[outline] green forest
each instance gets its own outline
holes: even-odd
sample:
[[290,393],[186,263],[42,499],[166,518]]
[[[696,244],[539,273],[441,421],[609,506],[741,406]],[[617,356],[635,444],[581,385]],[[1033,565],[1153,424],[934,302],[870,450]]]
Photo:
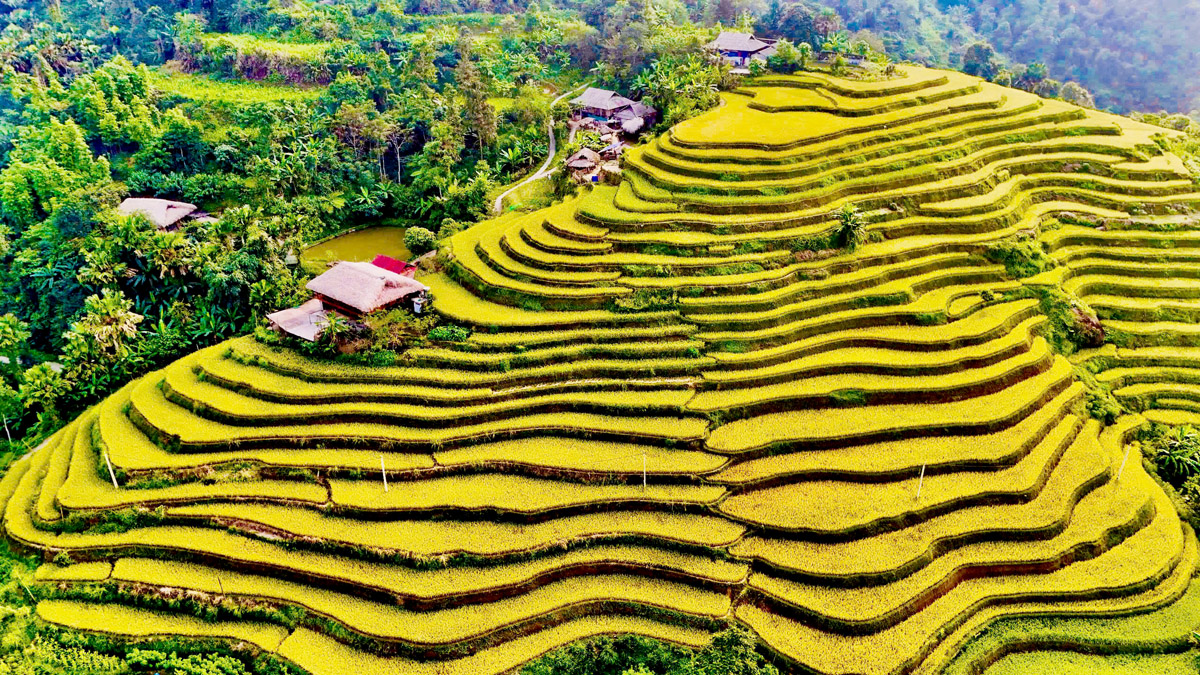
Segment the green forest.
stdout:
[[[1057,80],[1077,83],[1092,93],[1098,106],[1119,112],[1148,111],[1191,112],[1200,109],[1200,52],[1194,35],[1200,6],[1195,0],[1093,0],[1084,2],[980,0],[834,0],[828,4],[842,14],[851,30],[867,30],[880,38],[893,57],[945,67],[970,69],[990,60],[998,62],[977,73],[988,77],[988,68],[1002,68],[1019,75],[1029,64],[1043,64]],[[980,59],[981,52],[994,54],[994,59]]]

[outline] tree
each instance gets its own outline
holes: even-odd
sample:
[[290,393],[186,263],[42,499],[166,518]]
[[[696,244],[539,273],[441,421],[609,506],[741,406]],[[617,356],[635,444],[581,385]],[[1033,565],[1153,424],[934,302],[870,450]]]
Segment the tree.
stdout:
[[1090,108],[1095,108],[1095,102],[1092,94],[1079,84],[1072,81],[1064,82],[1060,89],[1059,96],[1064,100],[1079,106]]
[[460,58],[455,70],[455,84],[466,100],[464,108],[468,131],[474,134],[479,148],[491,146],[495,143],[497,132],[497,123],[495,110],[488,100],[488,88],[476,64],[472,59],[469,39],[464,36],[459,45]]
[[725,630],[715,635],[710,646],[697,654],[692,661],[691,670],[696,675],[778,675],[778,670],[765,659],[757,650],[757,637],[749,630],[740,626]]
[[25,409],[37,414],[39,427],[45,430],[50,430],[59,423],[58,413],[60,400],[67,392],[70,385],[63,375],[45,362],[34,366],[26,370],[18,393]]
[[963,61],[963,71],[969,74],[989,80],[993,79],[1000,67],[996,59],[995,49],[985,41],[979,41],[968,46],[964,52]]
[[775,47],[775,53],[768,57],[767,61],[772,70],[783,73],[789,73],[794,71],[798,67],[799,57],[798,51],[789,39],[784,38],[777,41]]
[[9,381],[16,381],[16,374],[20,371],[20,354],[30,336],[29,326],[11,313],[0,315],[0,372],[7,373]]
[[799,69],[802,70],[806,69],[812,60],[814,55],[814,51],[811,45],[807,42],[800,42],[796,47],[797,64]]
[[0,382],[0,420],[2,420],[7,442],[11,445],[13,441],[9,422],[20,418],[23,407],[19,392],[6,382]]
[[1036,62],[1030,64],[1024,68],[1020,75],[1016,77],[1015,86],[1029,91],[1033,91],[1037,84],[1048,77],[1048,72],[1047,67],[1042,63]]
[[834,9],[827,7],[823,7],[818,15],[814,20],[814,27],[817,33],[823,37],[827,37],[842,30],[843,24],[841,17]]
[[138,336],[137,325],[143,321],[143,316],[132,311],[133,303],[120,292],[105,288],[100,295],[92,295],[85,300],[83,316],[65,333],[67,376],[81,386],[89,386],[85,382],[96,370],[106,368],[128,355],[131,342]]
[[849,49],[850,45],[848,35],[842,31],[837,31],[828,35],[822,44],[822,50],[828,52],[832,52],[836,54],[845,54]]
[[1055,98],[1059,96],[1061,88],[1061,83],[1053,79],[1047,78],[1037,82],[1033,89],[1033,93],[1045,98]]

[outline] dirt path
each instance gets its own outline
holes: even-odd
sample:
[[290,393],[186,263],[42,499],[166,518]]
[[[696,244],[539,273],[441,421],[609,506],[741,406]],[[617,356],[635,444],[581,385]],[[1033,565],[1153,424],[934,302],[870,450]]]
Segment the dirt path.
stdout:
[[[493,215],[502,215],[504,198],[515,190],[533,181],[546,177],[555,170],[550,167],[556,154],[555,120],[551,118],[548,123],[548,153],[544,162],[536,171],[506,190],[496,198],[493,207]],[[565,98],[578,92],[591,84],[587,82],[562,94],[552,101],[551,108]]]

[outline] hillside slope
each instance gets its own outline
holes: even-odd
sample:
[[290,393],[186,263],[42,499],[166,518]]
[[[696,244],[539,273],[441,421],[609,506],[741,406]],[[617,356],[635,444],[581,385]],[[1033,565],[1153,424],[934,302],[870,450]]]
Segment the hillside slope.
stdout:
[[[126,387],[16,465],[0,483],[7,536],[56,560],[39,571],[40,615],[52,623],[131,635],[209,635],[276,652],[313,673],[500,673],[564,643],[602,633],[635,633],[697,646],[728,620],[748,625],[781,658],[805,671],[832,674],[938,673],[982,626],[1023,616],[1104,617],[1154,612],[1183,598],[1196,567],[1196,540],[1123,442],[1138,417],[1107,427],[1087,417],[1085,390],[1063,350],[1061,307],[1091,302],[1126,346],[1076,353],[1127,400],[1160,418],[1189,418],[1200,410],[1195,350],[1161,347],[1197,343],[1193,212],[1200,194],[1178,159],[1158,151],[1151,127],[946,72],[909,67],[902,78],[868,83],[814,74],[762,79],[626,158],[624,181],[537,213],[507,215],[455,235],[446,272],[428,277],[440,311],[477,331],[465,348],[413,348],[403,366],[372,368],[316,363],[244,338],[202,351]],[[1058,266],[1021,280],[980,253],[984,244],[1038,233]],[[837,209],[853,204],[867,222],[860,246],[845,247]]]

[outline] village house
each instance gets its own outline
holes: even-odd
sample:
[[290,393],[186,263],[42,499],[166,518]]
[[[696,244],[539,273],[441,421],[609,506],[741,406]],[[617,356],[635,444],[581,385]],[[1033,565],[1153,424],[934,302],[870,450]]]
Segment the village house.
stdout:
[[736,67],[746,67],[753,60],[765,61],[775,53],[775,40],[756,37],[748,33],[722,31],[714,41],[708,43],[705,47],[716,52],[729,64]]
[[585,117],[603,123],[617,126],[627,133],[632,134],[653,125],[657,117],[657,111],[651,107],[627,98],[609,90],[590,87],[570,102],[577,118]]
[[326,309],[333,309],[349,317],[355,318],[380,309],[388,309],[403,305],[419,314],[426,301],[428,287],[414,279],[366,262],[338,262],[326,272],[310,281],[306,286],[324,305]]
[[600,154],[593,150],[585,147],[581,149],[569,157],[566,161],[566,167],[574,173],[587,172],[593,171],[602,161]]
[[599,153],[589,148],[582,148],[567,159],[565,165],[576,182],[583,183],[604,182],[606,176],[615,176],[620,175],[619,153],[621,146],[617,144],[612,144]]
[[416,266],[385,255],[378,255],[372,263],[358,262],[336,262],[328,271],[309,282],[305,288],[313,292],[315,297],[298,306],[269,314],[267,318],[272,329],[308,341],[315,341],[328,324],[331,313],[339,314],[349,319],[356,319],[377,310],[403,306],[420,315],[429,302],[427,286],[413,279]]
[[197,206],[188,203],[154,198],[127,198],[117,207],[117,211],[125,216],[139,215],[144,217],[160,229],[170,231],[177,229],[188,221],[196,221],[203,222],[213,220],[209,214],[198,210]]

